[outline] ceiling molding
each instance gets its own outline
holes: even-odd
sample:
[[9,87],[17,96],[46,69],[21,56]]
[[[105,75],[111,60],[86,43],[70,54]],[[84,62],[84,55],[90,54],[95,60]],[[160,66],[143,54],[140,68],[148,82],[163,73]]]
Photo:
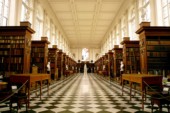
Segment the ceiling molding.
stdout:
[[84,47],[86,46],[96,48],[102,48],[100,47],[102,43],[102,42],[112,23],[115,19],[115,17],[122,3],[122,1],[129,1],[127,0],[48,0],[50,5],[53,10],[68,39],[70,43],[69,42],[70,47]]

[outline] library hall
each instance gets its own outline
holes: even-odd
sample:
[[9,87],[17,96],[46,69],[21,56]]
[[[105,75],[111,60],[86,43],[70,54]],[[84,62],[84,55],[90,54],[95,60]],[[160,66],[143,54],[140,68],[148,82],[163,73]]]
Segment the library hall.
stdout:
[[170,113],[170,0],[0,0],[0,113]]

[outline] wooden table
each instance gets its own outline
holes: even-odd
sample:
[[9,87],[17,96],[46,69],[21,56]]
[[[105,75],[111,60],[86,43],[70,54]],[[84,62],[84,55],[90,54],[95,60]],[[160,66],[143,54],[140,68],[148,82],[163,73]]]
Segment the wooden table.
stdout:
[[[39,88],[40,92],[40,98],[41,100],[42,88],[42,82],[46,80],[47,81],[47,85],[48,95],[49,93],[49,85],[51,80],[50,75],[51,74],[12,74],[14,75],[10,75],[10,82],[13,83],[23,83],[28,80],[28,103],[30,99],[30,91],[31,85],[37,82],[41,83],[40,84],[40,90]],[[29,107],[29,102],[28,105]]]
[[122,77],[122,96],[123,94],[124,82],[127,81],[129,81],[130,89],[130,100],[131,100],[132,84],[133,83],[138,83],[140,85],[139,90],[141,91],[142,101],[142,109],[144,109],[144,96],[146,84],[144,83],[147,83],[149,85],[155,85],[162,86],[162,79],[163,77],[158,75],[154,75],[142,74],[123,74]]

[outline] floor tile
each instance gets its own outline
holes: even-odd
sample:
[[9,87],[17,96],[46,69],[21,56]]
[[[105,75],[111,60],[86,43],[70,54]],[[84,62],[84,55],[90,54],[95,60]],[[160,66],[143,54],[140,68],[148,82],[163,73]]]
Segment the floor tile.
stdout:
[[[48,96],[46,92],[47,88],[43,88],[43,95],[41,101],[40,98],[36,96],[35,91],[31,93],[29,113],[150,113],[151,111],[150,100],[146,100],[144,107],[145,107],[143,112],[141,109],[141,98],[140,94],[136,93],[136,94],[132,99],[130,102],[129,92],[129,88],[125,89],[126,94],[125,92],[122,97],[122,87],[114,81],[110,83],[108,80],[104,80],[103,78],[98,75],[94,74],[88,74],[86,75],[82,74],[79,74],[71,76],[63,81],[59,81],[55,82],[51,85],[50,86],[50,95]],[[8,113],[9,111],[9,104],[2,103],[4,104],[0,104],[0,113]],[[25,111],[25,107],[22,107],[19,111],[20,113],[24,113]],[[167,113],[167,109],[163,106],[163,113]],[[154,109],[154,113],[158,113],[157,109]],[[154,107],[157,108],[157,106]]]

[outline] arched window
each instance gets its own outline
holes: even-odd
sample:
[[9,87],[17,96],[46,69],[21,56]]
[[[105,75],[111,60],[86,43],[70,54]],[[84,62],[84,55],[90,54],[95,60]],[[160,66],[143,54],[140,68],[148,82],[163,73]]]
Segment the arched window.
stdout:
[[35,8],[35,30],[36,32],[34,36],[33,41],[34,39],[37,40],[41,40],[42,34],[43,36],[42,30],[43,32],[43,10],[41,6],[37,3],[36,5],[37,5]]
[[163,25],[166,26],[170,26],[170,0],[162,0],[162,11]]
[[139,2],[139,10],[140,14],[139,12],[139,17],[141,17],[140,20],[140,22],[147,21],[151,21],[150,10],[150,0],[142,0],[140,1]]
[[89,58],[89,52],[87,48],[83,48],[82,51],[82,60],[85,61]]
[[127,32],[126,29],[127,31],[126,22],[126,18],[125,20],[126,16],[125,14],[121,21],[121,36],[122,38],[126,36],[127,36]]
[[45,30],[44,35],[47,36],[49,39],[50,37],[50,19],[47,14],[45,14],[44,25],[44,32]]
[[136,8],[132,7],[129,14],[129,35],[131,40],[135,40],[136,39],[135,36],[135,29],[136,31],[135,22],[136,24],[135,17],[135,9]]
[[0,0],[0,26],[7,26],[8,22],[9,12],[9,8],[10,0]]
[[56,32],[55,36],[56,38],[55,43],[58,47],[59,37],[59,32],[56,27]]
[[55,44],[55,26],[52,22],[51,25],[51,29],[50,27],[51,31],[50,29],[51,33],[50,41],[51,43],[50,44],[51,46]]
[[33,6],[33,0],[22,0],[22,8],[21,17],[21,21],[28,21],[32,22],[32,18]]
[[116,41],[117,39],[116,44],[119,45],[122,40],[121,41],[120,34],[120,25],[118,24],[116,28]]

